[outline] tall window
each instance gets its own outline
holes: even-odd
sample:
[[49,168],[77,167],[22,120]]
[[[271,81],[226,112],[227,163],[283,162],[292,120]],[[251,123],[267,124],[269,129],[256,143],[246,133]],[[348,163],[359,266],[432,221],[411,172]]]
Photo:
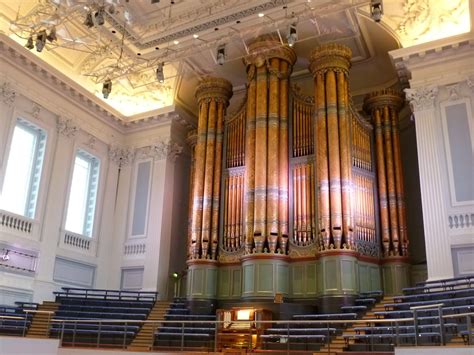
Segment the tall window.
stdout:
[[22,119],[18,119],[14,129],[8,158],[6,171],[0,197],[0,208],[30,218],[34,218],[36,207],[46,142],[46,135],[45,131],[34,125]]
[[92,232],[94,220],[97,192],[99,177],[99,159],[82,150],[79,150],[76,155],[74,165],[73,175],[70,190],[65,229],[71,232],[90,237],[92,236]]

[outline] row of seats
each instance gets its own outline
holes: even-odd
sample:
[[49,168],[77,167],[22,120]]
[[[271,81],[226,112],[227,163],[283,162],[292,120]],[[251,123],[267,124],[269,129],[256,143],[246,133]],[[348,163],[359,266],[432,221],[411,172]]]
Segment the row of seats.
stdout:
[[184,301],[180,299],[175,299],[168,310],[165,319],[170,322],[165,323],[156,331],[154,345],[156,349],[179,349],[183,348],[190,349],[207,349],[212,348],[215,335],[215,327],[214,323],[216,319],[216,315],[202,314],[192,314]]
[[[312,351],[316,351],[320,350],[321,346],[335,337],[342,334],[344,328],[360,317],[361,314],[372,308],[375,303],[383,296],[379,290],[372,293],[368,292],[363,294],[356,299],[353,306],[345,306],[341,307],[341,313],[323,314],[308,314],[294,315],[291,319],[299,323],[292,323],[288,326],[283,324],[268,328],[261,337],[263,341],[263,349],[268,350]],[[325,321],[334,321],[333,320],[344,321],[328,325]]]
[[1,305],[0,308],[0,335],[14,335],[16,336],[25,334],[28,330],[31,324],[32,317],[32,313],[24,312],[27,310],[35,309],[37,305],[35,304],[23,302],[17,302],[15,306]]
[[[416,343],[420,345],[439,345],[448,341],[457,335],[467,338],[468,333],[465,314],[474,310],[474,289],[471,284],[474,280],[474,277],[417,284],[417,287],[404,289],[404,295],[395,297],[394,302],[384,304],[385,311],[373,312],[378,319],[394,319],[390,324],[384,324],[372,322],[368,322],[367,326],[359,326],[354,328],[356,334],[344,334],[347,344],[355,342],[349,346],[350,350],[365,351],[369,350],[384,351],[393,351],[394,345],[412,345]],[[414,321],[415,311],[416,313],[416,327]]]
[[[67,322],[52,322],[50,332],[53,337],[61,337],[66,344],[81,345],[99,344],[103,346],[125,346],[129,344],[143,325],[140,321],[146,320],[156,298],[156,293],[85,289],[69,288],[64,288],[63,291],[54,293],[59,306],[53,318],[57,320],[63,320]],[[105,320],[99,323],[93,322],[101,319]],[[80,320],[76,322],[72,320]]]

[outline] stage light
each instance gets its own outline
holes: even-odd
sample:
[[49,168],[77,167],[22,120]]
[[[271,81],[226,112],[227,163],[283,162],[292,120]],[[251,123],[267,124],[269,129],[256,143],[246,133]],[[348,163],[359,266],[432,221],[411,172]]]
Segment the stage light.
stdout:
[[44,30],[43,30],[39,32],[36,37],[36,49],[38,52],[42,52],[46,43],[47,37],[46,31]]
[[49,34],[47,35],[47,39],[51,42],[57,41],[56,27],[52,27]]
[[225,62],[225,45],[221,45],[217,50],[216,60],[219,65],[223,65]]
[[298,37],[297,34],[297,30],[296,23],[292,23],[294,24],[290,24],[288,33],[287,38],[288,44],[291,48],[294,45]]
[[156,71],[156,77],[159,83],[164,83],[165,78],[164,77],[164,73],[163,69],[164,63],[159,63],[157,68]]
[[376,22],[380,22],[383,14],[383,7],[382,0],[371,0],[370,6],[370,10],[371,18]]
[[86,16],[85,20],[83,24],[87,26],[88,28],[92,28],[94,25],[93,17],[92,16],[92,12],[88,12]]
[[33,38],[31,35],[28,39],[26,44],[25,45],[26,48],[31,50],[32,48],[33,50],[34,46]]
[[102,7],[95,13],[94,18],[95,16],[95,24],[99,26],[100,26],[104,25],[105,21],[105,11],[104,7]]
[[106,80],[103,84],[102,93],[104,98],[107,99],[110,93],[111,93],[112,87],[112,83],[110,79],[106,79]]

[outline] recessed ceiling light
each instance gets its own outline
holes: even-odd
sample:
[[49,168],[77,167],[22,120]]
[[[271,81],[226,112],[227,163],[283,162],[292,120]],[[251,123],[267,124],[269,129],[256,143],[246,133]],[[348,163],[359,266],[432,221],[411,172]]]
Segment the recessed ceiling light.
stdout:
[[159,47],[155,47],[155,50],[159,50]]
[[193,36],[196,40],[199,36],[198,34],[193,34]]
[[138,56],[142,56],[141,55],[140,51],[139,53],[137,53]]
[[174,40],[173,42],[176,46],[177,44],[178,46],[179,42],[178,40]]
[[213,29],[216,31],[218,31],[220,29],[217,27]]
[[110,31],[114,34],[117,32],[114,30]]
[[236,23],[239,24],[242,22],[239,20],[237,20]]
[[259,12],[258,17],[264,17],[265,16],[264,13],[260,13]]

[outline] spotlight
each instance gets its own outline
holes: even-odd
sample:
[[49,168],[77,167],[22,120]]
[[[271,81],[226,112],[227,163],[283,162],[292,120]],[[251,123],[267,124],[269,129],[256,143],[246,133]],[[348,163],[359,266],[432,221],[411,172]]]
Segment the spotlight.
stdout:
[[164,63],[159,63],[156,70],[156,77],[159,83],[164,83],[165,78],[164,77],[164,73],[163,69]]
[[291,48],[294,45],[298,37],[297,34],[297,30],[296,23],[292,23],[294,24],[290,24],[288,33],[287,38],[288,44]]
[[221,45],[217,50],[216,60],[219,65],[223,65],[225,62],[225,45]]
[[102,93],[104,98],[107,99],[110,93],[111,93],[112,87],[112,83],[110,79],[106,79],[106,80],[103,84]]
[[49,34],[47,36],[47,40],[49,40],[51,42],[57,41],[56,27],[52,27]]
[[44,30],[43,30],[39,32],[36,37],[36,49],[38,52],[42,52],[46,43],[47,37],[46,31]]
[[370,10],[371,18],[376,22],[380,22],[383,14],[383,7],[382,0],[371,0],[370,6]]
[[26,48],[31,50],[32,49],[34,48],[33,38],[31,35],[28,39],[26,44],[25,45]]
[[94,26],[94,20],[93,22],[92,12],[88,12],[85,19],[84,24],[85,25],[90,28]]
[[1,256],[0,254],[0,259],[3,261],[8,261],[10,259],[9,252],[11,250],[6,250]]
[[96,23],[99,27],[100,26],[104,25],[105,21],[105,16],[104,18],[105,12],[105,11],[104,7],[100,7],[98,11],[96,12],[94,16],[95,20],[95,25]]

